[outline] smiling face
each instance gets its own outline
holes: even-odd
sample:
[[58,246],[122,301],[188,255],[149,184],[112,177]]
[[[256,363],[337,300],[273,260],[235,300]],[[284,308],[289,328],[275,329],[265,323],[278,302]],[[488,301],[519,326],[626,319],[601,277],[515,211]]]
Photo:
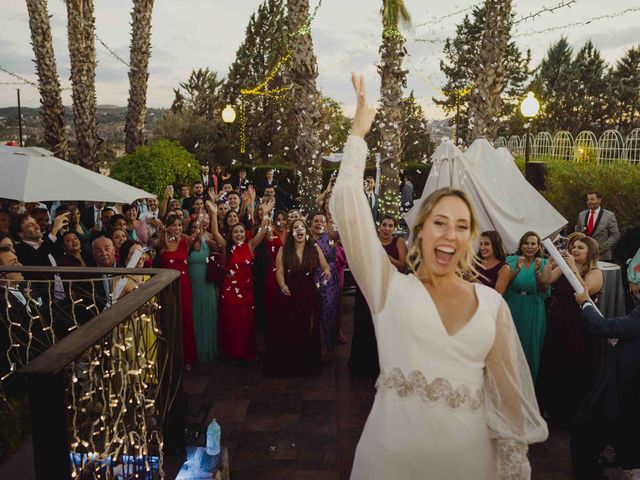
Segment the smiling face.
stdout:
[[92,253],[94,258],[96,262],[99,267],[112,267],[115,261],[115,249],[112,241],[105,237],[100,237],[93,241],[92,248]]
[[170,237],[179,237],[182,233],[183,229],[183,225],[181,220],[180,219],[176,217],[174,221],[169,225],[167,225],[167,231]]
[[287,217],[289,225],[293,225],[293,222],[301,218],[301,214],[299,210],[295,209],[293,209],[288,211]]
[[228,195],[227,199],[230,209],[236,210],[239,208],[240,204],[240,198],[236,193],[232,193]]
[[275,220],[275,224],[276,228],[278,231],[282,231],[286,229],[287,225],[287,219],[286,215],[282,212],[281,212],[276,215]]
[[227,217],[227,225],[228,227],[232,227],[237,224],[239,223],[239,217],[237,213],[235,212],[230,212]]
[[471,233],[471,213],[466,203],[460,198],[456,196],[445,196],[436,203],[430,213],[426,218],[420,232],[419,237],[422,261],[419,268],[427,276],[444,277],[454,274],[463,256],[468,252],[472,242]]
[[322,214],[315,214],[312,220],[311,230],[314,235],[320,235],[325,231],[326,227],[326,217]]
[[204,191],[204,185],[201,183],[195,183],[193,187],[194,196],[202,196]]
[[112,235],[112,240],[114,247],[115,247],[117,251],[127,239],[127,235],[124,230],[120,229],[115,229]]
[[490,258],[494,256],[493,246],[489,237],[485,236],[481,236],[479,244],[480,251],[480,255],[482,259],[486,259]]
[[129,221],[131,222],[136,221],[138,212],[137,211],[137,207],[132,207],[124,213],[125,218]]
[[593,193],[589,193],[587,196],[586,202],[589,209],[594,210],[595,210],[600,207],[602,202],[601,198],[599,198],[597,194]]
[[379,224],[378,229],[379,238],[384,241],[389,241],[393,236],[395,230],[395,226],[394,221],[388,218],[384,218]]
[[231,238],[234,245],[238,245],[244,243],[246,238],[246,232],[243,224],[235,224],[231,230]]
[[183,185],[180,189],[180,194],[182,198],[186,198],[190,196],[190,190],[189,186]]
[[69,209],[70,214],[68,218],[69,220],[69,225],[75,226],[79,224],[80,220],[80,210],[75,206],[70,206]]
[[294,242],[299,244],[305,242],[308,236],[308,232],[305,224],[302,219],[298,219],[292,223],[291,232],[293,235]]
[[529,235],[522,243],[520,248],[524,257],[527,259],[533,259],[538,252],[540,248],[540,244],[537,235]]
[[70,254],[74,254],[80,252],[81,247],[81,243],[77,235],[73,233],[69,233],[64,236],[63,245],[64,252]]
[[224,218],[224,217],[229,210],[229,207],[227,203],[220,203],[218,206],[218,216],[222,218]]
[[113,228],[116,229],[126,229],[126,220],[122,218],[118,218],[114,223]]
[[158,207],[158,200],[155,198],[151,198],[147,199],[147,205],[150,211],[156,211]]
[[224,183],[222,187],[222,191],[226,194],[227,194],[233,190],[233,187],[231,183]]
[[33,241],[39,241],[42,237],[42,233],[41,229],[39,225],[33,217],[29,216],[30,217],[26,217],[21,225],[20,231],[18,235],[22,240]]

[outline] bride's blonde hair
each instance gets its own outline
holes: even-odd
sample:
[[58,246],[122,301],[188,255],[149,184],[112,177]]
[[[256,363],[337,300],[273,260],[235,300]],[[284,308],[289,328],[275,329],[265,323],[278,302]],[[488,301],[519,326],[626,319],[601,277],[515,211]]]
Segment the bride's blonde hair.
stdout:
[[470,233],[471,241],[467,250],[462,256],[456,268],[457,275],[468,280],[475,278],[479,275],[474,265],[478,262],[474,254],[473,241],[478,235],[478,224],[474,208],[467,195],[463,191],[449,187],[446,187],[435,191],[428,196],[422,204],[411,230],[412,236],[412,241],[406,259],[407,269],[423,280],[429,280],[429,278],[420,277],[418,271],[422,262],[422,241],[420,235],[425,222],[432,212],[435,207],[443,198],[450,197],[456,197],[462,200],[466,205],[470,214]]

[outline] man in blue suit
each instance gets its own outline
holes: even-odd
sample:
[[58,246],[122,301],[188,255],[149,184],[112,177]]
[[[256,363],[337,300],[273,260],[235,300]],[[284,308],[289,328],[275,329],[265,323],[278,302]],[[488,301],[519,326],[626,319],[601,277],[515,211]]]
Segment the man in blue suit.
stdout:
[[585,285],[585,294],[575,294],[576,300],[581,307],[581,313],[587,333],[604,339],[611,338],[618,339],[611,356],[602,368],[591,392],[581,406],[575,420],[571,440],[573,472],[576,480],[591,479],[602,479],[603,467],[599,461],[599,454],[608,444],[613,446],[615,451],[615,462],[624,469],[633,471],[632,478],[640,478],[640,451],[637,438],[640,431],[640,306],[636,307],[629,315],[606,320],[595,307]]

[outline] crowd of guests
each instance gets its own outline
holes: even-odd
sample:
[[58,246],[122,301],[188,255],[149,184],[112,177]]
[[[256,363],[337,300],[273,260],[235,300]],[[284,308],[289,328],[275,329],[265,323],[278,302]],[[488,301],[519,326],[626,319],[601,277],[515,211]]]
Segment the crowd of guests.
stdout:
[[[328,207],[334,178],[316,200],[317,210],[303,216],[269,170],[261,182],[248,180],[246,169],[233,178],[217,166],[210,175],[208,167],[202,167],[202,180],[180,187],[178,196],[170,185],[162,198],[111,206],[96,202],[83,206],[75,202],[31,203],[4,201],[0,210],[0,265],[128,267],[159,267],[179,270],[184,365],[221,359],[252,363],[260,356],[266,376],[295,377],[320,373],[323,364],[334,361],[336,343],[347,343],[340,326],[341,304],[348,264]],[[497,231],[481,233],[473,280],[493,288],[503,295],[509,307],[535,384],[542,411],[557,425],[569,428],[594,385],[603,357],[603,341],[586,330],[573,289],[554,261],[546,256],[537,232],[525,232],[514,253],[508,256]],[[631,306],[640,301],[640,230],[631,228],[621,239],[613,213],[601,207],[602,197],[594,191],[587,196],[588,209],[580,213],[575,232],[563,239],[562,253],[569,266],[586,287],[589,295],[596,303],[605,283],[597,262],[618,256],[624,269]],[[354,327],[349,365],[352,376],[376,378],[379,372],[375,332],[366,300],[356,285]],[[407,272],[407,244],[399,229],[398,220],[388,215],[380,215],[374,177],[366,177],[363,190],[377,225],[378,238],[391,263],[401,272]],[[97,309],[108,308],[114,299],[115,279],[105,283],[105,300]],[[62,309],[69,305],[63,289],[54,289],[52,301]],[[404,197],[409,208],[414,188],[406,177]],[[144,279],[130,276],[124,295]],[[135,266],[131,262],[136,252],[140,252]],[[258,346],[257,338],[264,338],[264,345]],[[23,278],[14,274],[14,283]]]

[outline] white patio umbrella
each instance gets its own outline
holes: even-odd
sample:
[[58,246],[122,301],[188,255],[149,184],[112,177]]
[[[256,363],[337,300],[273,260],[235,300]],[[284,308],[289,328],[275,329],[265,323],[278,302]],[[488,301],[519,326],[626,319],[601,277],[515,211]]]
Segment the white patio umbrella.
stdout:
[[25,202],[65,200],[92,201],[101,201],[119,203],[130,203],[139,198],[155,198],[155,195],[79,166],[57,158],[50,152],[44,149],[35,147],[10,147],[0,146],[0,198],[24,201]]

